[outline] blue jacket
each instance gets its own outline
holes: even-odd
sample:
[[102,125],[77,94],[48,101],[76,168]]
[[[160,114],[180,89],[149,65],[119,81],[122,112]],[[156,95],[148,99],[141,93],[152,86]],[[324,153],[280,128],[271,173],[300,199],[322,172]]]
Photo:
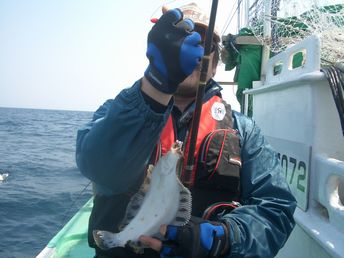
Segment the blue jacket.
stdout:
[[[132,87],[125,89],[113,100],[106,101],[95,113],[92,121],[78,131],[76,155],[76,160],[80,171],[96,185],[95,194],[109,196],[126,192],[129,188],[137,185],[142,179],[142,173],[157,142],[173,106],[173,100],[171,100],[165,113],[155,113],[145,102],[140,89],[141,84],[138,80]],[[266,141],[256,123],[240,113],[233,111],[234,127],[239,133],[242,163],[241,178],[241,202],[243,206],[236,209],[223,217],[230,226],[230,234],[231,252],[228,257],[273,257],[284,244],[289,236],[295,224],[293,214],[296,207],[296,201],[290,191],[282,172],[277,154]]]

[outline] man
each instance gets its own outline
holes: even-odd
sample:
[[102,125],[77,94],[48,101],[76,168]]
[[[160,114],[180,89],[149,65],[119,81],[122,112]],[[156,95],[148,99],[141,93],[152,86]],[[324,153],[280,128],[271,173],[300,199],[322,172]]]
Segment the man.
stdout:
[[[150,63],[142,78],[131,87],[122,91],[114,100],[108,100],[95,113],[92,121],[84,128],[78,131],[76,157],[77,163],[82,173],[94,182],[94,205],[89,223],[89,244],[96,249],[96,257],[161,257],[182,257],[186,258],[207,257],[273,257],[285,243],[294,226],[293,213],[297,204],[290,191],[282,174],[277,155],[261,134],[260,130],[252,120],[237,112],[231,111],[230,106],[221,99],[220,86],[211,78],[215,75],[218,58],[219,35],[215,32],[208,73],[207,81],[195,154],[196,163],[193,171],[191,191],[193,200],[191,221],[185,227],[163,226],[161,231],[165,234],[166,242],[146,236],[141,236],[140,241],[148,247],[143,255],[138,255],[126,248],[113,248],[105,252],[95,245],[91,232],[96,229],[116,232],[131,196],[136,192],[143,181],[147,164],[156,162],[160,155],[164,155],[175,140],[181,140],[187,146],[189,138],[189,132],[199,77],[199,64],[204,52],[202,43],[207,24],[207,16],[194,4],[190,4],[177,9],[165,11],[149,33],[147,53]],[[241,206],[233,210],[231,201],[240,201]],[[185,163],[180,176],[183,181]]]

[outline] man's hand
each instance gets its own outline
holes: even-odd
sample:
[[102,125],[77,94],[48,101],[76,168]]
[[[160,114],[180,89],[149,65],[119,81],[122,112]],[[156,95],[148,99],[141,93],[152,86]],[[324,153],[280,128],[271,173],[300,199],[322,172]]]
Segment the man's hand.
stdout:
[[161,233],[165,236],[166,240],[162,241],[146,236],[140,236],[140,242],[161,253],[161,257],[181,257],[186,258],[217,257],[228,252],[229,248],[229,243],[228,228],[226,224],[222,223],[206,221],[196,217],[193,217],[188,224],[182,227],[172,226],[161,226]]
[[169,94],[173,94],[176,90],[178,86],[186,77],[190,75],[199,63],[204,54],[204,50],[201,44],[201,36],[196,32],[194,32],[194,23],[189,19],[183,19],[183,13],[178,9],[172,9],[163,14],[153,27],[149,33],[148,38],[147,56],[149,60],[150,64],[145,72],[145,76],[154,87],[160,91]]

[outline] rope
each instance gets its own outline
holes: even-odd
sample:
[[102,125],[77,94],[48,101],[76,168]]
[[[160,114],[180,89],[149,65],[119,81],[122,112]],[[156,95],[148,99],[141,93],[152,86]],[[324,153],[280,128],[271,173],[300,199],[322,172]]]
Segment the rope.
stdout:
[[228,27],[234,17],[234,16],[238,11],[239,5],[241,5],[242,0],[239,0],[239,1],[236,8],[234,12],[228,22],[228,18],[225,25],[224,26],[224,27],[221,32],[221,36],[224,34]]
[[344,63],[339,63],[334,66],[330,66],[325,68],[320,69],[325,75],[329,83],[332,93],[338,112],[342,129],[342,133],[344,137]]
[[76,198],[64,214],[64,215],[61,221],[62,221],[62,226],[64,226],[67,222],[67,217],[73,207],[77,206],[75,205],[77,201],[79,201],[81,197],[92,182],[90,180],[86,185],[79,193]]

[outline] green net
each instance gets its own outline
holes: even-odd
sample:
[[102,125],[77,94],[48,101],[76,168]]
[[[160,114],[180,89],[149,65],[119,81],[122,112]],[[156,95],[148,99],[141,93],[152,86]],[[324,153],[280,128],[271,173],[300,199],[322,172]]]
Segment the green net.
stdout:
[[[260,79],[260,70],[262,54],[262,46],[258,45],[253,45],[247,44],[243,45],[239,45],[235,43],[236,36],[254,36],[251,30],[247,28],[244,28],[240,30],[238,35],[229,35],[226,41],[223,42],[227,54],[223,61],[224,61],[225,65],[225,70],[231,70],[234,68],[236,68],[234,79],[238,86],[236,94],[237,99],[243,109],[243,105],[244,97],[243,92],[245,89],[252,88],[252,82]],[[249,100],[248,107],[248,115],[251,116],[252,114],[252,102],[253,101]]]

